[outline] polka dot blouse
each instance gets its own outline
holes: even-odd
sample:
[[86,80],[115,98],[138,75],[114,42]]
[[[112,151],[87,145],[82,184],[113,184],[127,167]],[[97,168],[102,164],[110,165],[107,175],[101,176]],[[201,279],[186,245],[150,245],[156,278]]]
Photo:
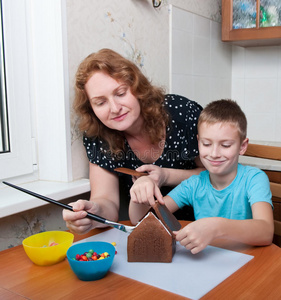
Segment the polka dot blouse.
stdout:
[[[171,121],[166,131],[166,139],[164,149],[162,154],[153,164],[161,167],[179,169],[189,169],[194,167],[194,158],[198,156],[197,133],[197,126],[198,118],[202,108],[199,104],[184,97],[178,95],[170,94],[165,96],[165,106],[170,115]],[[133,152],[130,147],[127,141],[125,139],[125,152],[122,158],[118,159],[111,157],[105,143],[101,140],[97,138],[93,139],[83,136],[83,143],[86,150],[87,156],[90,162],[98,165],[103,168],[112,172],[118,167],[124,167],[132,169],[136,169],[143,164]],[[118,176],[123,176],[129,188],[132,184],[131,176],[118,173]]]

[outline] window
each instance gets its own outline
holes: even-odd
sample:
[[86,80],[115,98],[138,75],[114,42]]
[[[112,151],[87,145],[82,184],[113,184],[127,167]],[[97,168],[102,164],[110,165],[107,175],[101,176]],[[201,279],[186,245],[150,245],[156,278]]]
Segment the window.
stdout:
[[4,153],[0,153],[0,180],[18,177],[27,176],[34,180],[47,180],[68,182],[72,180],[71,148],[69,112],[67,53],[66,48],[66,15],[65,0],[48,0],[0,0],[2,5],[3,28],[6,80],[7,108],[8,115],[9,151]]
[[[0,179],[8,178],[33,172],[32,147],[30,108],[28,60],[26,26],[26,19],[24,1],[13,1],[1,0],[2,13],[3,35],[2,44],[3,54],[2,70],[1,74],[2,88],[1,92],[2,98],[1,103],[4,104],[1,108],[1,121],[2,147],[5,151],[0,154]],[[5,72],[2,71],[5,66]],[[8,139],[8,131],[9,133],[9,142]],[[3,83],[5,77],[5,85]],[[8,117],[4,114],[8,113]]]

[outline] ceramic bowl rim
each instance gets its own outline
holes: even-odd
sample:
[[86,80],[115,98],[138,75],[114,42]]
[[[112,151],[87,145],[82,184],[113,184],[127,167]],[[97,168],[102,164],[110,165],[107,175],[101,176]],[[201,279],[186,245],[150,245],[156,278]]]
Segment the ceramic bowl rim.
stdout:
[[[42,235],[44,234],[57,232],[66,234],[67,238],[67,240],[62,242],[57,245],[52,246],[52,247],[61,246],[67,243],[69,243],[71,242],[71,248],[74,238],[74,234],[70,232],[66,231],[53,230],[49,231],[43,231],[32,235],[27,237],[22,241],[22,245],[25,247],[36,249],[37,248],[44,248],[40,246],[32,246],[27,244],[27,241],[32,238],[36,236]],[[47,249],[49,249],[49,247],[44,247]],[[72,242],[70,241],[72,240]]]

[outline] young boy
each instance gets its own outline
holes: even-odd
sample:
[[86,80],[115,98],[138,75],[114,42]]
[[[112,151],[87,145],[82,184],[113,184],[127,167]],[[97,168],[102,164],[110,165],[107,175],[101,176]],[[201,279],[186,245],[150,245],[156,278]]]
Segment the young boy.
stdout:
[[202,250],[216,238],[226,238],[253,245],[268,245],[272,243],[274,227],[270,187],[268,177],[264,172],[257,168],[242,165],[238,163],[239,155],[243,155],[247,149],[248,141],[246,137],[247,121],[243,112],[233,100],[218,100],[211,103],[201,112],[198,123],[198,141],[200,158],[206,170],[185,180],[171,191],[167,196],[163,198],[158,188],[148,176],[141,177],[136,184],[142,184],[144,191],[148,185],[154,185],[154,195],[142,197],[144,195],[134,194],[134,185],[131,190],[131,201],[129,211],[131,222],[135,224],[147,211],[150,205],[154,203],[154,196],[161,203],[166,205],[170,211],[174,212],[185,205],[189,205],[193,207],[196,220],[175,233],[177,240],[194,254]]

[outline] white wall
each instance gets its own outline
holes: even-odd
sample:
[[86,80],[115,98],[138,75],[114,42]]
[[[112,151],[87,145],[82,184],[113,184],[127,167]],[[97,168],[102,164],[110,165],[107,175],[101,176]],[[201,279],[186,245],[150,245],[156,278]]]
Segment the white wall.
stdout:
[[248,135],[250,139],[256,141],[281,142],[281,46],[254,47],[244,48],[233,45],[232,56],[232,98],[236,100],[241,106],[246,114],[248,121]]
[[204,106],[211,101],[231,97],[231,45],[221,42],[221,24],[206,18],[172,6],[171,21],[171,68],[170,72],[171,76],[170,88],[171,92],[183,95],[199,103]]

